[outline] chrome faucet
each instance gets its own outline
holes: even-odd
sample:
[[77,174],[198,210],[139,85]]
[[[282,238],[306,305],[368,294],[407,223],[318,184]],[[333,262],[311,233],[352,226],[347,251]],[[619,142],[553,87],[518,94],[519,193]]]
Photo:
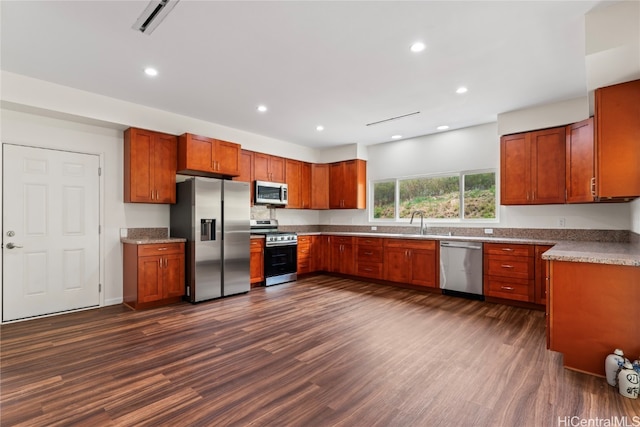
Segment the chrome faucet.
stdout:
[[412,224],[415,216],[417,213],[420,217],[420,234],[422,235],[426,234],[426,230],[424,224],[424,219],[425,211],[421,210],[417,210],[412,212],[411,217],[410,224]]

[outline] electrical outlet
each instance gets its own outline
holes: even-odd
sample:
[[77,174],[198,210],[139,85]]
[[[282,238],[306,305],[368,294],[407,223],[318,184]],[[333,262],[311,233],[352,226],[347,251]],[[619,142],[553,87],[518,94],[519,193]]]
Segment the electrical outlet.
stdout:
[[377,226],[371,226],[371,230],[373,231],[377,231]]
[[560,217],[558,220],[558,226],[562,228],[566,227],[566,219],[564,217]]
[[127,238],[128,236],[128,229],[126,228],[121,228],[120,231],[120,237],[123,238]]
[[484,231],[485,234],[493,234],[493,229],[491,228],[485,228]]

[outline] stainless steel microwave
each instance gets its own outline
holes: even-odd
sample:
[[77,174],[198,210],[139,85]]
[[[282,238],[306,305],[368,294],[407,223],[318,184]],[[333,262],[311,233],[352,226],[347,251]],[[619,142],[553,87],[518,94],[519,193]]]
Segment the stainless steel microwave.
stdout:
[[262,181],[255,180],[255,204],[264,204],[285,206],[288,202],[288,188],[287,184]]

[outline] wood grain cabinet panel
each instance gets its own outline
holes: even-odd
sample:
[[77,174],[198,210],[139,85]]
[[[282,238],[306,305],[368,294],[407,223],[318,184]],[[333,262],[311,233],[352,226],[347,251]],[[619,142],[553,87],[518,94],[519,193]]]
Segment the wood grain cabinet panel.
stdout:
[[355,258],[354,237],[335,236],[330,236],[329,241],[330,265],[329,265],[331,273],[332,272],[350,275],[354,275],[356,270],[355,265]]
[[431,241],[407,239],[385,239],[384,244],[384,279],[390,281],[434,288],[438,286],[438,263],[437,246],[435,241]]
[[535,249],[533,245],[522,245],[491,243],[484,243],[483,247],[484,255],[483,279],[485,296],[509,300],[535,303],[535,268],[534,257]]
[[311,209],[329,209],[329,164],[311,164]]
[[305,235],[301,236],[298,236],[297,257],[297,274],[307,274],[316,271],[315,262],[315,249],[316,237],[314,236]]
[[135,309],[141,309],[164,305],[180,301],[185,292],[185,243],[170,243],[168,244],[147,244],[143,245],[129,244],[123,244],[123,287],[124,303]]
[[287,208],[299,209],[303,207],[302,204],[302,162],[296,160],[286,159],[285,164],[285,169],[286,183],[288,187],[288,201],[286,207]]
[[548,262],[542,259],[542,254],[554,246],[548,245],[535,245],[535,293],[534,302],[537,304],[545,305],[547,301],[548,263]]
[[250,183],[250,205],[253,206],[255,198],[255,187],[253,184],[254,179],[253,168],[253,162],[254,152],[247,150],[241,150],[240,159],[240,174],[232,179],[238,181],[246,182]]
[[160,203],[164,204],[175,203],[176,199],[175,184],[177,149],[177,140],[176,136],[135,128],[128,128],[124,134],[124,202],[131,203]]
[[366,209],[366,163],[364,160],[356,159],[341,162],[331,163],[329,167],[329,207],[332,209]]
[[356,276],[379,279],[383,279],[383,264],[384,260],[383,253],[383,239],[372,237],[356,237]]
[[259,286],[264,280],[264,250],[265,240],[262,238],[252,238],[250,241],[250,282],[252,287]]
[[254,152],[254,179],[257,180],[273,182],[284,183],[286,174],[285,169],[285,158],[270,155],[262,153]]
[[180,173],[190,175],[213,176],[213,177],[222,176],[234,177],[240,175],[241,159],[241,149],[240,145],[235,143],[197,135],[186,133],[178,137],[178,163],[177,168]]
[[566,127],[566,203],[577,203],[594,202],[595,189],[592,185],[595,181],[594,158],[594,138],[593,117]]
[[546,204],[565,203],[565,158],[566,154],[565,127],[549,129],[505,136],[501,137],[501,204],[506,205]]
[[595,120],[596,170],[595,189],[596,195],[599,199],[620,198],[632,198],[640,196],[640,80],[633,81],[597,89],[595,93]]

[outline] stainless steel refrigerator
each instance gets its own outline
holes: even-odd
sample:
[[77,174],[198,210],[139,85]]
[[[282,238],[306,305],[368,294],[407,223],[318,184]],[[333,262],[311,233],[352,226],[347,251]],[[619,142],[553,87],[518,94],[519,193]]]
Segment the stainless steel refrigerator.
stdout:
[[250,288],[249,255],[250,251],[250,184],[236,181],[196,177],[177,183],[177,201],[170,209],[170,236],[187,238],[186,251],[186,288],[185,293],[189,302],[198,302],[235,294],[248,292]]

